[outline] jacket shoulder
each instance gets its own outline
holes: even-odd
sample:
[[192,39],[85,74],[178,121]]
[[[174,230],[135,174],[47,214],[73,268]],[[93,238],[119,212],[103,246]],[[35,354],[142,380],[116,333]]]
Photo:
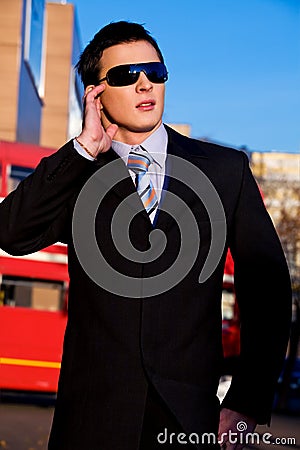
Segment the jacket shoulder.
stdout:
[[189,137],[183,135],[178,132],[170,127],[165,126],[167,130],[170,143],[175,143],[184,150],[184,153],[188,153],[192,156],[196,156],[213,160],[225,164],[232,163],[236,162],[240,164],[245,162],[248,158],[247,154],[243,150],[223,145]]

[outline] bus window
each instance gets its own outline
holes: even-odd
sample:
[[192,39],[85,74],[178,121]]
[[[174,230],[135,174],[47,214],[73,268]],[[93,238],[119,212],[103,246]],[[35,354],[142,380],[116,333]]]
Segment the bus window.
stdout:
[[26,167],[14,165],[11,165],[8,177],[8,193],[15,189],[18,186],[19,182],[26,178],[26,177],[32,173],[34,169]]
[[32,309],[48,311],[58,311],[64,309],[65,295],[65,286],[63,282],[42,280],[35,280],[23,278],[13,277],[3,275],[0,290],[0,295],[1,303],[5,306],[30,308]]
[[224,289],[223,287],[222,296],[222,316],[223,320],[231,320],[235,319],[235,296],[232,288]]

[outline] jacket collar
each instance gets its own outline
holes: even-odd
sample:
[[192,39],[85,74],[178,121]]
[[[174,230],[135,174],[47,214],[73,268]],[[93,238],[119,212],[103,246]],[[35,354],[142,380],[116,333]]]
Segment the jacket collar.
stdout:
[[[177,197],[182,198],[186,188],[183,183],[178,182],[174,177],[173,159],[170,155],[180,158],[195,165],[200,168],[201,164],[201,160],[205,160],[209,158],[200,142],[186,137],[178,133],[166,125],[165,126],[168,136],[168,140],[166,166],[164,189],[159,208],[163,211],[158,210],[154,224],[155,228],[167,229],[174,221],[170,216],[164,212],[169,210],[168,205],[170,201],[170,197],[169,192]],[[107,165],[109,164],[114,173],[118,173],[119,179],[122,181],[111,186],[111,182],[110,177],[105,177],[100,181],[115,194],[119,196],[123,201],[127,202],[127,206],[134,212],[141,208],[142,203],[137,193],[131,177],[128,172],[125,162],[118,156],[111,147],[107,152],[98,155],[95,165],[95,171],[105,167],[109,170]],[[145,210],[141,210],[140,216],[148,222],[151,227],[151,222]]]

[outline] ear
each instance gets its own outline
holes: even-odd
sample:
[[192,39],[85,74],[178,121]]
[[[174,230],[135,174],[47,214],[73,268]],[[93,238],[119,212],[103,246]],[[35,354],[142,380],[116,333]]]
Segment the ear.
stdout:
[[96,86],[94,85],[88,85],[85,89],[84,93],[85,97],[88,93],[89,92]]

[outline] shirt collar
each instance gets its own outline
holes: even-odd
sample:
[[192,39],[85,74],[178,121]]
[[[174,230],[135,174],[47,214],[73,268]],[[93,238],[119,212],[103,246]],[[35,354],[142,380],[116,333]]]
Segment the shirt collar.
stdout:
[[[166,158],[168,138],[166,130],[162,123],[157,130],[151,134],[148,138],[144,140],[141,144],[151,155],[154,161],[162,168],[164,165]],[[139,146],[135,145],[133,146],[122,142],[113,140],[112,145],[113,150],[123,159],[127,166],[129,152]]]

